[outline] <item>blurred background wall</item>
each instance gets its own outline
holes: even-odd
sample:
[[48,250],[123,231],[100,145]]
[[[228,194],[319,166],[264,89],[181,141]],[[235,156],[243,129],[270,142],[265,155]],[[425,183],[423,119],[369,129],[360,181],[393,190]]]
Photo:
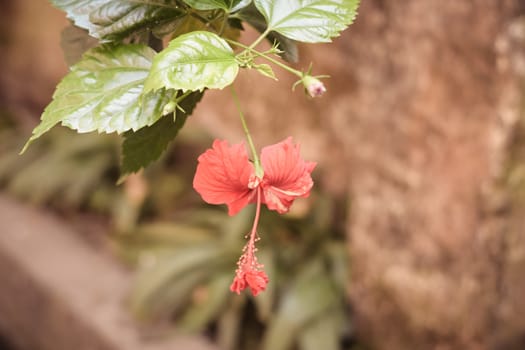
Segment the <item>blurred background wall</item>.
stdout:
[[[301,46],[299,68],[314,62],[314,74],[329,74],[328,93],[319,100],[306,99],[301,91],[289,92],[293,78],[279,71],[279,84],[244,71],[237,86],[258,146],[276,142],[291,134],[300,142],[306,159],[316,159],[320,164],[316,174],[320,187],[334,196],[351,200],[349,219],[346,224],[352,274],[347,293],[352,302],[358,333],[365,344],[378,349],[525,349],[525,195],[525,118],[523,109],[525,58],[525,2],[518,0],[363,0],[356,23],[332,44]],[[0,64],[0,112],[16,115],[17,125],[28,132],[49,100],[55,85],[66,70],[59,44],[61,30],[68,21],[44,0],[4,1],[0,2],[1,49]],[[197,124],[216,136],[236,141],[242,137],[235,110],[227,92],[209,92],[188,126]]]
[[18,121],[23,127],[31,129],[35,123],[35,118],[48,103],[58,80],[68,71],[62,55],[60,47],[60,31],[68,23],[61,12],[51,7],[49,1],[18,1],[2,0],[0,4],[0,37],[1,53],[0,62],[1,66],[0,89],[0,107],[4,112],[9,111],[17,116]]

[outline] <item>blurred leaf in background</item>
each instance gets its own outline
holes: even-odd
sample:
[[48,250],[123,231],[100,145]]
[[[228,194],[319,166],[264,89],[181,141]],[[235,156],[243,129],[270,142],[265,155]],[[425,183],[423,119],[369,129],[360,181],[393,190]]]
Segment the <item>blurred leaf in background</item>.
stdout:
[[244,235],[249,231],[252,219],[252,208],[247,208],[237,216],[229,218],[223,210],[210,209],[201,204],[178,211],[171,221],[154,221],[139,224],[132,232],[115,237],[115,250],[127,261],[138,266],[140,271],[132,298],[132,310],[142,319],[154,325],[174,323],[179,330],[207,332],[217,341],[221,349],[242,349],[249,348],[265,350],[294,349],[316,349],[322,344],[323,349],[342,349],[343,339],[350,337],[348,305],[345,296],[348,279],[346,248],[342,234],[334,228],[333,216],[334,201],[317,194],[315,199],[308,203],[309,207],[283,217],[271,212],[263,213],[259,233],[263,238],[258,255],[272,281],[265,292],[254,298],[248,294],[235,295],[228,288],[233,278],[239,252],[244,244]]
[[73,209],[88,206],[93,209],[103,211],[108,210],[110,206],[107,202],[116,191],[114,184],[116,174],[118,174],[118,139],[108,135],[88,134],[80,135],[63,128],[54,130],[44,138],[41,145],[30,150],[22,158],[19,154],[22,139],[14,128],[6,128],[1,131],[2,136],[0,143],[0,186],[9,192],[19,197],[36,204],[52,203],[56,206]]

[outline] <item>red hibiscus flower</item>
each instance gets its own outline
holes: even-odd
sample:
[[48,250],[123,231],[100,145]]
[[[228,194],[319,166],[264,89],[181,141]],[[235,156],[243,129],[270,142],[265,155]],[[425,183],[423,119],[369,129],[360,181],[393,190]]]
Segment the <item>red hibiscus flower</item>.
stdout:
[[287,212],[295,199],[299,197],[308,197],[313,184],[311,173],[316,166],[315,162],[307,162],[301,159],[299,146],[292,143],[291,136],[284,141],[263,148],[261,154],[261,162],[263,173],[261,178],[256,176],[253,164],[249,161],[247,152],[243,143],[229,146],[227,141],[215,140],[212,149],[209,149],[198,158],[198,165],[193,183],[195,189],[208,204],[227,204],[229,215],[235,215],[248,204],[255,202],[255,196],[257,188],[262,188],[262,202],[271,210],[275,210],[282,214]]
[[263,147],[261,154],[261,165],[251,163],[243,143],[230,146],[227,141],[215,140],[211,149],[209,149],[198,158],[198,164],[193,183],[195,189],[208,204],[227,204],[229,215],[234,215],[250,203],[257,203],[256,213],[249,240],[243,250],[243,254],[239,260],[236,275],[230,289],[238,294],[248,286],[254,296],[264,290],[269,280],[265,272],[261,270],[264,266],[258,263],[255,253],[256,231],[260,213],[261,204],[265,204],[270,210],[274,210],[282,214],[287,212],[296,198],[309,196],[313,184],[311,173],[316,166],[315,162],[307,162],[301,159],[299,146],[292,143],[291,136],[285,140],[274,145]]

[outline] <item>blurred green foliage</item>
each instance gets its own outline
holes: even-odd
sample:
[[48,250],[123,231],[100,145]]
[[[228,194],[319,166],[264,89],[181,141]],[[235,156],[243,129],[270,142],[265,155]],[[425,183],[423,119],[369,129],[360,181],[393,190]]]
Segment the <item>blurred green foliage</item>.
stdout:
[[235,217],[228,217],[225,211],[201,206],[178,211],[171,222],[154,221],[138,225],[132,232],[120,235],[115,243],[120,255],[130,262],[138,265],[140,270],[132,300],[132,310],[142,319],[153,321],[174,321],[178,328],[190,331],[210,331],[222,349],[242,349],[249,348],[267,350],[302,349],[342,349],[341,340],[350,334],[348,306],[345,295],[349,272],[346,248],[342,234],[334,229],[333,217],[335,202],[316,193],[315,198],[307,203],[312,206],[297,215],[280,216],[272,212],[263,211],[259,230],[260,238],[258,256],[270,278],[267,290],[254,298],[250,293],[234,294],[229,291],[238,259],[253,220],[253,208],[247,208]]
[[54,128],[37,147],[33,147],[23,156],[18,155],[22,139],[9,122],[0,128],[0,185],[4,190],[32,202],[73,210],[81,209],[105,213],[110,216],[113,224],[112,246],[117,255],[140,270],[130,300],[131,308],[138,318],[156,328],[163,324],[170,329],[208,333],[224,350],[245,349],[277,350],[294,349],[343,349],[342,340],[351,336],[346,287],[349,275],[347,249],[341,227],[346,211],[345,204],[316,192],[308,199],[300,199],[294,205],[290,214],[283,216],[263,209],[259,230],[260,238],[258,256],[270,278],[268,289],[255,298],[246,292],[238,296],[229,290],[242,249],[253,220],[254,208],[250,206],[234,217],[228,217],[225,209],[205,205],[193,190],[191,184],[198,154],[202,151],[202,139],[193,135],[182,136],[160,161],[139,175],[127,180],[122,186],[117,186],[119,141],[110,135],[78,134],[64,128]]
[[4,127],[0,127],[0,186],[12,194],[27,201],[37,204],[45,204],[52,203],[55,207],[72,208],[88,207],[94,210],[105,212],[111,208],[111,199],[117,190],[114,184],[118,171],[118,139],[109,135],[80,135],[64,128],[57,129],[44,138],[39,147],[35,147],[22,156],[18,155],[23,144],[21,135],[10,122],[6,114],[2,119]]

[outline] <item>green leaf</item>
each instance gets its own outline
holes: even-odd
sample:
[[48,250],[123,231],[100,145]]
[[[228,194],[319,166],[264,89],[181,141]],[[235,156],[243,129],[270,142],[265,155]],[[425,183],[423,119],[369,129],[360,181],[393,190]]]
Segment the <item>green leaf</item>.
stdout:
[[228,270],[228,273],[215,276],[208,284],[206,289],[207,295],[205,300],[194,304],[186,313],[181,321],[181,324],[185,330],[194,331],[201,331],[209,323],[217,317],[227,304],[228,300],[232,295],[229,289],[232,279],[232,272]]
[[[296,42],[276,32],[270,32],[265,38],[273,45],[277,44],[280,51],[279,55],[286,61],[295,63],[298,62],[299,58],[298,50]],[[265,32],[267,28],[266,20],[262,14],[257,9],[253,3],[238,12],[237,16],[248,23],[261,33]]]
[[257,64],[252,67],[255,69],[261,74],[272,79],[277,80],[278,80],[275,75],[270,65],[266,64]]
[[155,221],[150,223],[146,223],[139,226],[129,235],[125,235],[124,239],[126,244],[133,244],[139,247],[149,248],[155,246],[160,246],[171,249],[204,242],[216,238],[216,234],[209,229],[205,229],[194,225],[168,221]]
[[173,39],[181,35],[196,31],[204,31],[208,28],[222,28],[221,37],[225,39],[236,40],[240,37],[240,28],[234,26],[238,23],[234,21],[229,20],[224,22],[223,18],[219,17],[209,22],[203,22],[201,19],[194,16],[187,15],[173,23],[171,33]]
[[359,4],[359,0],[297,0],[285,1],[263,0],[254,0],[255,5],[265,18],[269,30],[275,31],[291,39],[303,42],[315,43],[318,42],[330,42],[332,38],[338,36],[340,32],[353,22]]
[[74,22],[76,26],[89,30],[93,26],[89,19],[90,13],[94,11],[107,2],[106,0],[51,0],[51,3],[58,8],[66,12],[68,18]]
[[136,32],[145,31],[146,29],[156,31],[177,19],[186,15],[186,11],[179,7],[175,1],[165,1],[155,3],[150,1],[111,1],[104,4],[94,11],[90,13],[89,20],[94,25],[89,29],[92,35],[105,41],[113,41],[123,39]]
[[337,309],[333,310],[329,310],[302,329],[298,337],[299,349],[302,350],[316,350],[320,349],[327,350],[339,350],[340,348],[341,325],[343,318],[341,309]]
[[297,277],[282,298],[277,312],[270,322],[269,327],[265,335],[262,350],[286,350],[290,348],[300,330],[317,317],[336,305],[338,301],[338,295],[329,277],[324,270],[323,265],[320,259],[316,259],[302,269],[297,276]]
[[137,284],[132,296],[132,308],[137,315],[145,316],[171,312],[165,308],[176,308],[180,306],[179,302],[192,290],[195,285],[203,281],[208,276],[217,272],[217,268],[224,268],[225,254],[216,243],[206,243],[201,245],[196,245],[175,251],[172,251],[164,256],[156,256],[153,264],[144,268],[137,280]]
[[147,0],[117,0],[113,1],[97,0],[52,0],[53,4],[67,13],[67,17],[73,21],[75,25],[81,28],[87,29],[91,35],[103,41],[111,41],[120,40],[125,38],[132,34],[149,30],[155,32],[164,27],[178,18],[186,14],[185,9],[178,5],[177,0],[158,0],[154,2]]
[[[253,298],[257,311],[257,315],[260,320],[265,323],[270,319],[276,298],[277,290],[276,283],[269,283],[265,291],[257,296]],[[270,281],[277,281],[277,265],[275,256],[275,252],[271,249],[261,249],[258,253],[259,262],[264,265],[264,270],[266,271]]]
[[69,208],[75,208],[88,203],[92,197],[95,190],[103,187],[112,181],[107,181],[108,170],[113,168],[115,163],[115,139],[109,135],[87,134],[80,135],[64,128],[55,130],[44,137],[39,147],[32,148],[23,158],[19,156],[12,158],[16,153],[1,152],[0,161],[0,180],[9,192],[26,200],[35,203],[52,203]]
[[183,100],[179,104],[183,111],[177,109],[175,121],[171,115],[165,116],[152,125],[141,129],[135,132],[128,132],[124,134],[124,140],[122,148],[122,158],[121,173],[123,176],[137,171],[158,159],[167,147],[170,142],[176,137],[179,131],[183,126],[187,118],[192,112],[194,108],[203,96],[203,92],[193,92]]
[[179,36],[170,42],[169,46],[155,57],[150,74],[146,80],[144,90],[149,91],[164,88],[181,90],[185,91],[190,90],[194,91],[209,88],[221,89],[231,84],[237,75],[239,69],[234,53],[225,40],[213,33],[202,31],[197,31]]
[[59,83],[53,97],[53,101],[46,108],[41,118],[41,123],[33,130],[33,134],[22,152],[26,149],[29,144],[60,122],[64,125],[81,132],[99,131],[107,133],[116,132],[120,133],[130,130],[136,130],[152,124],[169,111],[164,108],[174,98],[175,92],[163,89],[153,93],[142,95],[144,81],[148,74],[155,51],[146,46],[142,45],[122,45],[118,46],[104,46],[95,48],[87,52],[81,61],[72,67],[70,73]]
[[342,294],[346,291],[350,277],[349,265],[350,266],[348,255],[348,249],[345,242],[333,241],[326,244],[324,248],[325,250],[326,257],[330,263],[331,267],[330,272],[333,280]]
[[251,0],[184,0],[184,2],[193,8],[199,10],[207,10],[222,9],[229,13],[237,11],[250,4]]
[[226,309],[221,313],[217,323],[217,332],[216,341],[219,349],[229,350],[238,349],[238,340],[245,329],[243,326],[243,317],[247,298],[241,295],[242,296],[236,296],[230,299]]

